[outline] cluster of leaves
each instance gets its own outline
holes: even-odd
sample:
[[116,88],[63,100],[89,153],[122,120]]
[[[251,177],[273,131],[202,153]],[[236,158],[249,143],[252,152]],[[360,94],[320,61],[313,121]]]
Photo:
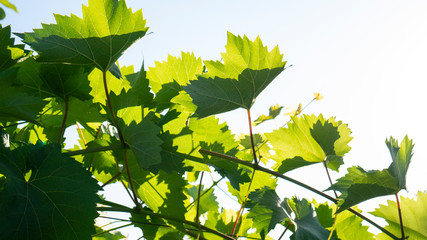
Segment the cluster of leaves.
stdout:
[[[252,123],[250,110],[256,98],[285,68],[286,63],[277,46],[269,51],[257,37],[254,41],[228,33],[227,45],[221,61],[203,61],[190,53],[183,53],[178,57],[168,56],[167,61],[157,63],[146,71],[143,64],[138,72],[131,66],[119,67],[117,61],[125,50],[145,35],[148,29],[141,11],[132,12],[123,0],[89,0],[88,6],[83,6],[83,17],[55,15],[56,24],[44,24],[33,32],[16,34],[35,52],[25,50],[24,45],[15,45],[10,26],[0,28],[0,239],[121,239],[123,235],[106,231],[95,225],[95,219],[110,211],[130,212],[131,217],[121,221],[140,228],[145,239],[182,239],[186,236],[192,239],[269,239],[271,230],[280,225],[291,232],[290,239],[353,239],[355,233],[363,239],[373,239],[374,235],[362,223],[362,218],[373,223],[352,206],[378,196],[396,194],[406,187],[405,178],[412,154],[413,143],[406,137],[400,145],[393,137],[386,141],[392,157],[390,168],[380,171],[367,171],[360,167],[349,168],[348,173],[328,188],[342,193],[339,197],[332,197],[285,175],[289,171],[313,164],[324,164],[326,169],[338,171],[350,149],[351,132],[347,125],[333,118],[311,115],[293,116],[287,125],[265,134],[252,134],[252,125],[258,125],[279,115],[283,107],[273,105],[268,116],[262,115]],[[393,201],[372,213],[387,220],[388,224],[377,237],[398,239],[402,230],[413,239],[425,239],[427,194],[419,192],[417,200],[403,199],[398,208]],[[236,138],[225,123],[221,123],[214,115],[239,108],[247,109],[250,133]],[[281,198],[275,193],[279,178],[290,181],[329,199],[329,204],[297,197]],[[104,187],[115,182],[124,184],[135,206],[131,208],[104,199],[100,194]],[[238,211],[223,208],[216,196],[221,181],[227,182],[229,192],[242,207]],[[66,128],[76,126],[79,136],[79,146],[65,147],[63,136]],[[214,184],[207,186],[203,181],[204,173],[212,176]],[[397,213],[401,206],[403,212],[404,226]]]

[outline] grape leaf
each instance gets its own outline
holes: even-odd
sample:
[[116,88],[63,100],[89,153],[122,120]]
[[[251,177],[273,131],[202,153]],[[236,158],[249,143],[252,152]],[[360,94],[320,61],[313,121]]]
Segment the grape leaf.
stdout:
[[135,92],[136,93],[139,105],[145,106],[149,106],[151,103],[153,99],[153,95],[150,91],[149,82],[148,78],[146,76],[146,72],[144,69],[144,63],[143,63],[139,72],[126,75],[125,77],[129,82],[131,86],[131,91]]
[[[92,171],[97,180],[103,183],[105,183],[110,180],[114,176],[120,172],[119,168],[117,164],[116,159],[112,151],[102,151],[100,152],[85,154],[83,160],[84,165],[93,169]],[[115,145],[121,144],[119,142],[107,134],[103,134],[102,138],[96,139],[87,143],[87,148],[101,147]]]
[[373,171],[366,171],[360,167],[352,167],[348,168],[348,172],[345,176],[338,179],[337,182],[330,186],[327,190],[336,190],[341,192],[339,206],[340,206],[336,213],[339,213],[352,206],[372,198],[397,193],[399,189],[394,178],[387,169],[381,171],[377,170]]
[[[400,197],[400,203],[402,214],[402,219],[404,228],[405,236],[409,236],[409,239],[414,240],[418,240],[427,239],[427,193],[419,191],[417,195],[417,199],[412,199],[404,197]],[[385,228],[386,229],[397,236],[401,236],[401,230],[399,216],[397,212],[397,205],[395,201],[387,200],[388,205],[380,205],[380,207],[375,209],[371,214],[385,219],[388,224]],[[376,236],[376,239],[384,240],[389,238],[387,234],[381,233]]]
[[[328,230],[334,230],[333,235],[336,239],[345,240],[353,240],[355,235],[360,239],[374,239],[374,234],[368,232],[368,227],[362,225],[362,219],[358,217],[352,213],[348,211],[344,211],[336,215],[335,214],[337,207],[335,204],[329,205],[326,203],[318,204],[313,198],[312,202],[315,208],[316,214],[320,224]],[[356,211],[361,212],[361,210],[355,208]]]
[[259,37],[254,41],[250,41],[246,36],[242,37],[228,33],[227,38],[226,53],[222,53],[223,63],[216,61],[205,61],[208,72],[199,76],[198,80],[190,81],[189,85],[183,87],[186,92],[190,95],[197,108],[196,112],[200,118],[233,110],[240,107],[250,109],[254,102],[256,97],[266,88],[269,83],[283,71],[286,62],[282,61],[283,56],[279,51],[278,46],[269,52],[267,48],[262,43]]
[[249,210],[248,218],[251,218],[253,222],[253,226],[255,227],[257,232],[260,233],[262,239],[266,239],[265,238],[269,231],[275,228],[275,226],[285,220],[288,216],[284,209],[285,202],[280,199],[273,188],[264,187],[257,190],[249,194],[249,200],[246,205]]
[[197,79],[197,75],[202,73],[203,69],[201,58],[197,58],[191,53],[186,53],[182,52],[180,57],[174,57],[169,55],[166,62],[155,62],[155,67],[150,67],[146,77],[149,79],[149,83],[153,91],[156,95],[155,99],[157,103],[157,107],[160,111],[166,108],[170,105],[170,100],[174,97],[178,95],[182,88],[181,86],[186,85],[191,80]]
[[56,97],[65,101],[72,97],[82,100],[87,100],[93,98],[88,94],[91,90],[89,86],[88,75],[92,71],[93,67],[58,64],[41,64],[36,62],[33,58],[30,58],[25,61],[17,65],[19,69],[17,78],[24,87],[30,92],[37,92],[39,96],[46,97]]
[[113,0],[89,0],[88,5],[82,8],[83,15],[82,19],[75,15],[67,16],[55,15],[56,24],[42,24],[42,29],[34,29],[33,32],[17,34],[40,55],[38,61],[42,62],[59,63],[65,63],[81,65],[89,65],[94,66],[105,72],[112,66],[128,47],[145,35],[148,29],[145,25],[145,21],[140,10],[134,13],[126,5],[125,1]]
[[292,117],[292,122],[287,124],[287,127],[282,127],[270,133],[265,134],[272,146],[275,153],[272,157],[277,163],[273,168],[279,172],[284,173],[300,167],[321,162],[326,159],[329,168],[338,171],[339,166],[343,164],[342,156],[350,150],[348,144],[353,138],[349,136],[351,132],[345,124],[332,118],[327,120],[321,115],[317,116],[313,115],[306,115],[299,117]]
[[406,174],[413,154],[412,152],[414,145],[411,140],[409,140],[408,136],[405,136],[400,145],[400,147],[397,140],[391,137],[389,140],[386,140],[386,144],[390,151],[392,159],[392,163],[388,169],[392,176],[396,179],[398,183],[399,189],[406,189]]
[[[59,145],[47,145],[43,146],[35,145],[24,146],[8,152],[1,152],[0,171],[6,176],[7,180],[1,193],[0,204],[0,224],[2,228],[0,239],[89,239],[94,230],[94,220],[98,215],[95,208],[99,198],[96,193],[100,188],[90,174],[76,161],[62,154]],[[25,178],[26,173],[31,169],[31,177]]]
[[161,156],[160,156],[162,140],[157,136],[160,132],[161,128],[156,125],[151,119],[151,114],[146,116],[139,122],[132,121],[130,124],[119,123],[119,128],[121,129],[125,143],[127,144],[134,153],[138,163],[140,167],[144,168],[148,168],[152,165],[157,164],[161,162]]
[[[144,212],[138,213],[132,212],[131,215],[131,219],[134,225],[140,228],[143,232],[143,236],[145,239],[162,240],[170,239],[173,240],[180,240],[184,238],[183,234],[179,231],[170,227],[164,219],[157,217],[148,215],[143,213]],[[143,211],[151,211],[150,209],[144,208]]]
[[2,27],[0,24],[0,72],[14,65],[15,64],[22,58],[26,55],[24,48],[24,45],[14,45],[14,38],[10,38],[11,34],[11,28],[10,26]]
[[257,118],[253,123],[254,126],[256,126],[264,122],[269,120],[274,119],[279,115],[283,107],[283,106],[276,105],[269,107],[269,115],[262,115]]
[[391,138],[385,142],[390,151],[392,159],[392,162],[388,169],[372,171],[366,171],[360,167],[353,167],[348,169],[348,173],[343,177],[337,180],[338,181],[327,190],[337,190],[343,193],[339,196],[340,202],[340,207],[337,212],[340,212],[354,205],[369,199],[380,196],[395,194],[401,190],[406,188],[406,174],[412,155],[413,145],[411,140],[406,135],[399,147],[397,140]]
[[24,120],[35,123],[37,122],[36,117],[41,110],[42,110],[45,103],[41,98],[29,95],[21,91],[17,88],[11,87],[6,88],[0,88],[0,121],[9,121]]
[[[217,198],[214,193],[214,189],[213,188],[209,189],[204,189],[204,186],[202,185],[199,208],[199,216],[205,214],[203,213],[212,212],[218,212],[218,203],[216,200]],[[192,186],[187,190],[187,194],[192,198],[192,202],[188,204],[186,208],[187,208],[186,219],[192,221],[195,219],[197,213],[198,189],[200,189],[196,186]]]
[[314,212],[312,205],[305,199],[300,200],[294,196],[292,199],[285,199],[286,203],[284,205],[286,211],[289,217],[293,213],[295,214],[295,218],[293,220],[297,227],[296,230],[290,239],[293,240],[315,240],[334,239],[333,237],[329,238],[330,232],[323,227],[319,222]]

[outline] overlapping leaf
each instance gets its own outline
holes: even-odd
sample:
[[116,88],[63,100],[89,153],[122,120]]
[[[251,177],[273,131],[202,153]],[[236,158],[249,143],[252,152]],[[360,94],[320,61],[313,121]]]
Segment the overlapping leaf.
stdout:
[[154,67],[150,67],[147,75],[151,88],[156,95],[155,99],[157,102],[157,107],[160,111],[166,108],[170,105],[170,100],[177,95],[182,90],[182,86],[188,84],[190,80],[194,80],[197,79],[197,75],[201,74],[203,70],[202,62],[200,58],[196,58],[193,54],[181,52],[181,57],[174,57],[169,55],[166,62],[156,62]]
[[200,117],[204,117],[233,110],[240,107],[246,109],[250,109],[254,102],[256,97],[283,71],[286,63],[282,60],[283,56],[279,51],[278,46],[269,52],[267,48],[262,43],[259,37],[254,41],[250,41],[246,36],[242,37],[228,33],[227,38],[226,53],[222,53],[222,58],[224,63],[217,61],[204,61],[207,68],[207,73],[200,75],[196,81],[191,81],[189,85],[182,88],[190,95],[194,103],[198,107],[196,112]]
[[87,100],[93,98],[88,94],[91,90],[89,85],[88,76],[91,72],[93,68],[80,66],[61,64],[41,64],[36,62],[33,58],[30,58],[19,64],[18,76],[17,77],[20,82],[28,92],[38,93],[38,95],[44,98],[47,97],[56,97],[67,101],[71,96],[82,100]]
[[348,173],[343,177],[338,179],[336,183],[332,185],[328,190],[336,190],[342,193],[339,197],[340,201],[340,206],[337,212],[340,212],[350,207],[366,200],[380,196],[395,194],[406,187],[405,182],[406,173],[412,154],[413,145],[407,136],[403,140],[400,146],[396,140],[392,138],[386,141],[392,156],[392,163],[388,169],[367,171],[360,167],[353,167],[348,169]]
[[36,117],[41,110],[42,110],[45,103],[44,101],[37,97],[31,96],[15,88],[9,87],[11,88],[0,88],[0,121],[10,121],[25,120],[31,122],[37,122]]
[[326,160],[329,168],[338,171],[339,166],[343,164],[342,156],[350,150],[348,144],[352,138],[350,135],[351,131],[340,121],[336,121],[333,117],[327,120],[321,115],[317,116],[311,115],[312,116],[305,115],[300,117],[293,117],[291,122],[287,127],[283,127],[270,133],[265,134],[272,146],[275,153],[272,157],[277,163],[274,167],[277,171],[283,173],[304,166],[320,162]]
[[[0,204],[0,224],[2,228],[0,239],[89,239],[94,230],[94,218],[98,216],[95,208],[98,197],[95,193],[100,189],[95,180],[91,178],[91,174],[82,168],[81,164],[62,154],[59,146],[54,145],[40,146],[34,146],[30,146],[18,148],[11,152],[1,152],[0,171],[6,176],[7,180],[1,193]],[[31,170],[30,178],[25,175]]]
[[126,5],[125,1],[113,0],[89,0],[88,6],[83,6],[83,19],[80,18],[75,15],[67,16],[55,15],[56,24],[43,24],[41,29],[34,29],[34,32],[21,34],[17,34],[40,55],[39,61],[43,62],[58,63],[67,63],[81,65],[90,65],[95,66],[104,72],[108,70],[124,52],[129,47],[137,40],[145,35],[148,29],[145,25],[145,21],[140,10],[134,13]]
[[20,59],[26,55],[24,49],[24,45],[14,45],[14,38],[10,37],[11,33],[11,29],[10,26],[2,27],[0,24],[0,72],[12,66]]
[[[417,195],[417,199],[412,199],[404,197],[401,197],[400,205],[401,207],[405,236],[409,236],[409,239],[418,240],[427,239],[427,193],[419,191]],[[396,202],[388,200],[388,205],[380,205],[380,207],[375,209],[376,210],[370,213],[378,217],[384,218],[388,224],[385,228],[389,231],[397,236],[401,236],[401,229],[399,217],[397,213],[397,206]],[[376,239],[384,240],[389,238],[387,234],[381,233],[376,236]]]

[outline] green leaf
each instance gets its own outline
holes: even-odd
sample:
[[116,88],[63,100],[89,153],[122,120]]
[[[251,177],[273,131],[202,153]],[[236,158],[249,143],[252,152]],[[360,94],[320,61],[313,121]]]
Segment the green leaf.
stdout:
[[330,186],[327,190],[336,190],[341,192],[339,206],[340,206],[336,213],[339,213],[354,205],[375,197],[398,193],[399,189],[394,178],[387,169],[381,171],[377,170],[373,171],[366,171],[360,167],[352,167],[348,168],[348,172],[345,176],[338,179],[336,183]]
[[96,227],[96,236],[94,236],[93,235],[92,240],[120,240],[126,238],[124,235],[117,231],[112,232],[103,230],[103,229],[97,226]]
[[406,189],[406,176],[409,165],[413,154],[412,152],[414,145],[410,139],[406,135],[399,147],[398,141],[392,137],[388,140],[386,140],[386,144],[391,154],[392,159],[392,163],[388,169],[392,176],[396,179],[398,183],[399,189]]
[[[336,215],[335,216],[337,207],[335,204],[328,205],[328,203],[324,203],[320,204],[313,200],[312,202],[315,207],[316,215],[321,225],[328,230],[333,230],[333,236],[338,239],[343,240],[350,240],[354,239],[354,236],[358,236],[359,239],[369,240],[370,239],[374,239],[374,234],[368,232],[368,227],[362,225],[362,219],[358,217],[352,213],[348,211],[344,211]],[[361,210],[354,208],[356,211],[361,212]]]
[[89,85],[88,76],[91,72],[93,68],[80,66],[60,64],[41,64],[36,62],[33,58],[30,58],[16,66],[19,66],[18,77],[17,77],[20,82],[29,92],[36,93],[40,96],[45,97],[56,97],[65,101],[72,97],[82,100],[87,100],[93,98],[88,94],[91,90]]
[[[0,24],[0,72],[14,65],[15,64],[22,58],[26,55],[24,48],[24,45],[20,44],[21,45],[14,45],[14,38],[10,38],[11,34],[11,27],[9,26],[4,27],[4,29]],[[0,9],[3,10],[1,7]]]
[[37,123],[36,117],[41,110],[42,110],[45,103],[43,100],[38,97],[30,96],[16,88],[12,87],[6,88],[0,88],[0,121],[11,121],[24,120],[30,122]]
[[[212,188],[209,190],[204,189],[204,186],[202,185],[200,200],[199,211],[199,216],[204,214],[208,212],[218,212],[218,205],[217,198],[214,193],[214,189]],[[187,206],[187,211],[186,218],[191,221],[196,217],[197,211],[198,191],[199,187],[197,186],[193,186],[189,188],[187,192],[192,199],[192,202],[188,205]]]
[[261,236],[263,240],[270,230],[274,229],[276,225],[284,221],[288,216],[284,209],[285,202],[282,201],[276,193],[274,189],[265,187],[257,190],[249,194],[249,200],[246,205],[249,210],[248,218],[251,218],[253,222],[253,225]]
[[94,66],[105,72],[112,66],[128,47],[145,35],[148,29],[145,25],[145,21],[140,10],[134,13],[126,5],[125,1],[113,0],[89,0],[88,6],[83,6],[83,19],[80,18],[75,15],[67,16],[55,15],[56,24],[43,24],[41,29],[34,29],[34,32],[21,34],[17,34],[40,55],[38,61],[42,62],[59,63],[65,63],[81,65],[89,65]]
[[[417,199],[412,199],[404,197],[400,197],[400,203],[402,214],[402,219],[404,228],[405,236],[409,236],[409,239],[414,240],[418,240],[427,239],[427,193],[419,191],[417,195]],[[386,220],[388,224],[385,228],[389,231],[397,236],[401,236],[401,232],[399,216],[398,214],[397,205],[395,201],[387,200],[388,205],[380,205],[380,207],[375,209],[376,210],[370,213],[375,216],[380,217]],[[376,239],[384,240],[389,238],[387,234],[381,233],[376,236]]]
[[7,0],[0,0],[0,3],[6,7],[7,7],[15,11],[16,13],[17,11],[17,10],[15,6]]
[[254,102],[256,97],[265,89],[270,82],[283,71],[286,62],[282,61],[283,56],[279,51],[278,46],[269,52],[267,48],[262,43],[259,37],[254,41],[250,41],[246,36],[242,37],[228,33],[228,38],[226,48],[226,53],[222,54],[223,63],[216,61],[205,61],[208,72],[199,76],[197,81],[191,81],[189,85],[183,87],[186,92],[190,95],[194,103],[198,107],[196,112],[201,118],[233,110],[240,107],[250,109]]
[[127,144],[135,155],[137,161],[140,167],[145,168],[145,169],[151,166],[161,162],[161,156],[160,156],[162,140],[158,136],[160,133],[161,128],[156,125],[151,119],[151,114],[146,116],[139,122],[132,121],[130,124],[125,124],[121,123],[119,127],[121,129],[125,143]]
[[253,123],[254,126],[256,126],[264,122],[269,120],[274,119],[279,115],[283,107],[283,106],[276,105],[269,107],[269,115],[262,115],[257,118]]
[[138,98],[138,103],[143,106],[147,106],[152,102],[153,98],[153,94],[150,92],[149,81],[146,76],[146,73],[144,69],[144,63],[143,63],[139,72],[126,75],[126,77],[125,77],[129,82],[131,86],[131,91],[135,92]]
[[[109,180],[114,176],[120,172],[119,168],[114,155],[113,156],[113,151],[102,151],[100,152],[92,153],[84,155],[83,162],[86,167],[93,168],[92,172],[97,180],[103,183],[105,183]],[[104,139],[96,139],[87,143],[87,148],[102,147],[120,144],[116,139],[107,134],[103,134],[102,137]]]
[[3,20],[6,16],[4,9],[1,7],[0,8],[0,20]]
[[[315,215],[312,205],[305,199],[300,200],[294,196],[292,199],[285,199],[286,203],[284,205],[287,212],[288,216],[291,216],[291,212],[295,214],[294,222],[297,227],[296,230],[290,239],[295,240],[322,240],[329,239],[330,231],[326,230],[319,222],[319,221]],[[330,239],[334,239],[332,236]]]
[[[192,131],[193,147],[197,151],[201,148],[202,149],[234,156],[237,152],[238,143],[225,122],[220,124],[218,119],[213,116],[202,119],[191,118],[189,122],[189,129]],[[214,167],[217,172],[222,176],[226,176],[229,180],[234,189],[240,189],[239,183],[247,182],[249,181],[248,168],[240,166],[236,163],[221,158],[208,156],[203,156],[204,163]],[[196,156],[202,157],[197,152]]]
[[[1,152],[0,172],[6,176],[7,180],[1,193],[0,204],[0,224],[2,228],[0,239],[89,239],[94,230],[94,220],[98,215],[95,208],[99,198],[96,193],[100,188],[90,174],[76,161],[62,154],[59,145],[50,145],[42,146],[40,144],[35,146],[31,145],[15,149],[13,152]],[[31,169],[31,176],[27,182],[25,175]]]
[[270,133],[266,133],[265,135],[273,147],[275,153],[272,157],[277,163],[273,168],[279,172],[284,173],[300,167],[317,163],[326,160],[329,168],[338,171],[339,166],[343,164],[342,157],[351,149],[348,145],[352,138],[350,135],[351,132],[345,124],[332,118],[327,120],[321,115],[317,116],[313,115],[305,115],[300,117],[292,117],[292,122],[287,124],[287,127],[282,127]]
[[190,80],[196,80],[198,75],[202,73],[203,69],[201,58],[197,58],[191,53],[186,53],[182,52],[180,57],[174,57],[169,55],[166,62],[155,62],[155,67],[150,67],[147,75],[151,88],[156,95],[155,99],[158,104],[157,108],[160,110],[167,108],[170,104],[170,100],[177,95],[182,90],[182,86],[188,84]]
[[256,171],[253,178],[252,183],[249,181],[239,184],[239,188],[234,188],[236,187],[232,186],[230,182],[227,182],[228,188],[230,193],[231,193],[238,198],[239,203],[241,203],[245,202],[246,196],[248,192],[250,193],[256,191],[256,190],[265,188],[274,189],[277,187],[277,178],[276,178],[269,174],[261,171]]
[[[143,236],[145,239],[162,240],[180,240],[184,238],[184,234],[177,230],[168,226],[166,221],[162,218],[150,216],[146,214],[142,213],[132,213],[131,219],[136,227],[140,227],[143,232]],[[150,211],[150,209],[144,208],[145,211]]]

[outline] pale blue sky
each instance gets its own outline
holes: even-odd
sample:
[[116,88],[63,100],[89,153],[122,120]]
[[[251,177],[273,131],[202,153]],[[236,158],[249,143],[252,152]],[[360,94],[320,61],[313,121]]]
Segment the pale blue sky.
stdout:
[[[308,102],[315,92],[321,92],[325,97],[323,101],[313,103],[305,113],[323,113],[326,117],[335,116],[349,125],[353,132],[352,149],[345,159],[347,166],[360,165],[367,169],[381,169],[389,166],[391,159],[384,142],[387,137],[392,136],[401,140],[406,133],[415,140],[415,152],[408,175],[408,191],[427,190],[427,143],[425,123],[426,116],[425,103],[427,72],[427,2],[419,0],[406,1],[378,0],[345,1],[341,0],[271,1],[146,1],[128,0],[128,6],[135,10],[142,8],[143,13],[152,34],[145,37],[126,52],[120,61],[122,65],[140,65],[144,58],[146,66],[153,66],[155,61],[164,61],[168,54],[177,56],[182,51],[190,51],[206,60],[219,60],[226,43],[226,32],[245,34],[252,39],[259,35],[265,44],[271,48],[278,45],[289,65],[293,65],[275,80],[259,97],[252,111],[254,118],[267,111],[268,106],[277,104],[288,106]],[[42,22],[53,23],[53,13],[81,15],[81,0],[67,1],[40,0],[36,1],[14,0],[20,14],[8,11],[6,19],[0,22],[4,25],[12,24],[12,30],[16,32],[30,31],[39,27]],[[247,132],[246,123],[240,124],[245,112],[239,110],[219,116],[227,121],[234,133]],[[314,174],[322,169],[314,167],[307,170],[296,170],[290,174],[322,189],[327,185],[326,179],[307,179],[301,176]],[[301,197],[306,193],[286,183],[282,195],[293,195],[296,190]],[[265,125],[264,130],[281,125],[287,118],[283,118]]]

